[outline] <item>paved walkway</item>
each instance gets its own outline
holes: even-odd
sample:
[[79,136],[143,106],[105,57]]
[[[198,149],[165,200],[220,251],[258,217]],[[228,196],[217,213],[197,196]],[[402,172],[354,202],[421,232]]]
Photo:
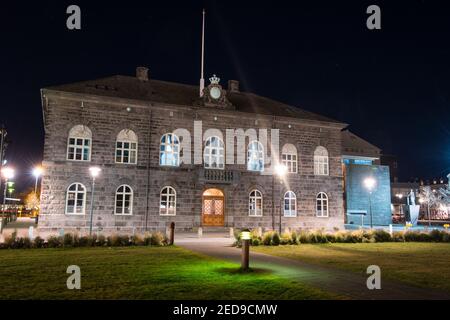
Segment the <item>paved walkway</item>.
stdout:
[[[367,278],[354,273],[305,263],[297,260],[293,260],[250,251],[250,266],[256,268],[270,270],[275,274],[297,280],[301,282],[326,291],[334,293],[345,298],[369,300],[377,299],[394,300],[420,300],[441,299],[450,300],[450,294],[436,290],[419,288],[396,282],[381,279],[381,290],[368,290],[366,284]],[[222,235],[206,235],[200,240],[197,235],[180,234],[175,240],[175,244],[186,249],[216,258],[228,260],[239,263],[241,259],[241,250],[231,246],[234,240]]]

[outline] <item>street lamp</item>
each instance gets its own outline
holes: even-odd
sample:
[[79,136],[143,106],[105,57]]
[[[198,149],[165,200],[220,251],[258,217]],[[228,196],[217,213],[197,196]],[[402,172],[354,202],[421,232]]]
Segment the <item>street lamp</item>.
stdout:
[[403,217],[403,205],[402,201],[403,197],[403,194],[399,193],[400,194],[396,194],[396,196],[400,201],[400,216]]
[[3,205],[5,205],[6,201],[6,197],[8,186],[8,180],[14,179],[15,173],[14,169],[13,169],[9,167],[5,167],[1,169],[1,174],[5,180],[4,195],[3,201]]
[[376,180],[372,177],[368,177],[364,179],[364,185],[368,192],[369,198],[369,207],[370,223],[370,227],[372,230],[373,226],[372,207],[371,201],[371,197],[372,193],[376,186]]
[[[275,173],[278,177],[281,185],[283,184],[284,178],[288,170],[288,169],[285,165],[281,164],[276,164],[274,170],[275,168]],[[279,224],[279,233],[281,237],[282,227],[282,210],[284,201],[282,191],[283,191],[281,187],[280,190],[280,205]]]
[[35,178],[35,186],[34,193],[37,194],[37,187],[38,181],[41,176],[43,172],[43,171],[42,167],[37,167],[35,168],[34,168],[32,173]]
[[246,229],[241,232],[241,236],[242,252],[241,268],[245,271],[249,269],[249,247],[251,238],[251,234],[250,230]]
[[90,216],[90,224],[89,235],[92,236],[93,220],[93,207],[94,201],[95,181],[97,177],[98,177],[101,171],[101,168],[97,167],[90,167],[89,170],[90,174],[92,178],[92,188],[91,197]]

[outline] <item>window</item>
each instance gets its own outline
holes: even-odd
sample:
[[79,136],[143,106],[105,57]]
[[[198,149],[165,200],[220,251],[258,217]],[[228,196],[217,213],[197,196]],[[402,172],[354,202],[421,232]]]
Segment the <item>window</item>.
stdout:
[[137,136],[134,131],[125,129],[118,134],[116,141],[116,163],[131,164],[137,164],[137,156],[138,140]]
[[254,141],[249,144],[248,149],[247,166],[247,170],[260,172],[264,171],[264,152],[263,147],[261,143],[257,141]]
[[170,166],[177,167],[179,166],[180,146],[179,140],[177,136],[171,133],[162,136],[160,142],[160,166]]
[[205,168],[210,169],[225,169],[225,150],[223,141],[219,138],[214,136],[207,139],[206,141],[204,153],[204,164]]
[[69,131],[67,154],[67,160],[80,161],[90,161],[91,153],[91,146],[92,134],[89,128],[83,125],[78,125],[74,127]]
[[66,207],[65,214],[76,214],[81,215],[85,214],[86,191],[86,189],[83,184],[78,183],[74,183],[68,187],[66,197]]
[[263,206],[263,202],[262,193],[258,190],[254,190],[250,193],[249,198],[249,216],[256,217],[262,216]]
[[314,174],[317,175],[329,175],[329,164],[328,153],[327,149],[321,146],[317,147],[314,153]]
[[321,192],[317,195],[316,202],[316,213],[317,217],[328,217],[328,197],[326,193]]
[[294,192],[290,191],[289,191],[285,193],[284,198],[284,216],[287,217],[296,217],[297,215],[296,200],[296,196]]
[[297,173],[297,150],[295,146],[291,144],[287,144],[283,146],[282,151],[282,158],[281,160],[283,165],[287,167],[288,173]]
[[130,186],[126,185],[121,185],[116,191],[115,210],[115,214],[118,215],[131,215],[132,213],[133,201],[133,191]]
[[176,214],[176,192],[174,188],[170,187],[164,187],[161,192],[160,197],[160,215],[167,216],[175,216]]

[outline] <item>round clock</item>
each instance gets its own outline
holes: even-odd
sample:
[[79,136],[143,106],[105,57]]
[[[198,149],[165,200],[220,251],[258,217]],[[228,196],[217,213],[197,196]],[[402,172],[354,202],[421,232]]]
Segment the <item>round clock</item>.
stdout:
[[216,99],[216,100],[220,98],[221,94],[221,90],[217,87],[212,87],[210,90],[210,94],[211,98]]

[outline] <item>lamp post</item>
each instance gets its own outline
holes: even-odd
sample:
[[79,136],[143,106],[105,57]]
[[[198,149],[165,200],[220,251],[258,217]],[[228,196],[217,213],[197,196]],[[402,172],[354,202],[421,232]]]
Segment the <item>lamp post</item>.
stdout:
[[400,216],[403,216],[403,205],[402,201],[403,197],[403,194],[399,193],[401,194],[396,194],[396,197],[399,199],[400,203]]
[[[287,168],[285,165],[281,164],[277,164],[275,167],[275,172],[278,177],[280,182],[280,186],[283,184],[284,178],[287,172]],[[280,205],[279,224],[279,233],[281,237],[282,227],[282,210],[284,199],[283,200],[282,188],[280,188]]]
[[249,269],[249,250],[251,235],[250,230],[246,229],[241,232],[241,236],[242,250],[241,265],[241,269],[245,271]]
[[374,189],[376,185],[376,180],[372,177],[366,177],[368,178],[364,179],[364,185],[368,192],[369,198],[369,206],[370,224],[370,228],[373,229],[373,222],[372,211],[371,196]]
[[34,193],[37,194],[37,189],[38,181],[41,176],[43,172],[43,169],[41,167],[37,167],[35,168],[34,168],[32,173],[35,178],[35,184]]
[[101,168],[97,167],[90,167],[89,169],[91,177],[92,177],[92,188],[91,197],[90,216],[90,222],[89,235],[92,236],[93,222],[93,207],[94,201],[95,181],[97,177],[98,177],[101,171]]
[[4,167],[1,169],[1,173],[2,177],[5,179],[4,190],[3,199],[3,203],[2,210],[4,215],[5,209],[6,201],[8,185],[8,180],[15,178],[14,177],[15,173],[14,169],[13,169],[9,167]]

